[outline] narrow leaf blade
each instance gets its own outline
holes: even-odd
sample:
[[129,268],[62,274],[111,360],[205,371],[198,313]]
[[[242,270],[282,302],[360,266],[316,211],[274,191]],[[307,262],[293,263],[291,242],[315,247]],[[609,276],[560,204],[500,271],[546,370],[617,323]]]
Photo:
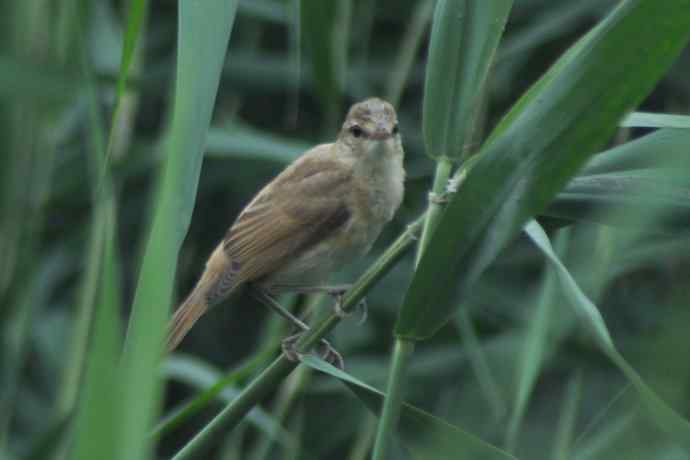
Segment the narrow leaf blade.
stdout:
[[[498,127],[460,188],[452,197],[408,291],[396,325],[396,335],[417,340],[428,338],[444,325],[454,310],[453,294],[466,293],[503,247],[517,234],[529,217],[540,212],[594,152],[606,142],[617,127],[619,119],[641,100],[653,87],[686,43],[690,32],[690,0],[665,0],[661,9],[658,1],[649,0],[625,1],[568,52],[516,106]],[[641,55],[647,64],[634,74],[626,70],[638,63]]]

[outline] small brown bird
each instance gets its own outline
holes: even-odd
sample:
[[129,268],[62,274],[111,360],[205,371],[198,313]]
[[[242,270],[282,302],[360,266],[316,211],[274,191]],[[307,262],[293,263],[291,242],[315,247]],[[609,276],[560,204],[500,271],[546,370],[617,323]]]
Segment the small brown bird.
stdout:
[[[402,201],[405,172],[403,166],[403,152],[396,113],[391,104],[378,98],[371,98],[352,106],[335,142],[316,146],[304,153],[261,190],[239,215],[208,260],[204,272],[193,290],[177,310],[171,321],[167,342],[168,351],[174,349],[202,314],[245,284],[252,287],[286,316],[271,296],[281,292],[312,292],[320,290],[333,293],[339,290],[325,285],[331,272],[368,252],[385,224],[391,220]],[[293,317],[288,317],[302,329],[307,327]]]

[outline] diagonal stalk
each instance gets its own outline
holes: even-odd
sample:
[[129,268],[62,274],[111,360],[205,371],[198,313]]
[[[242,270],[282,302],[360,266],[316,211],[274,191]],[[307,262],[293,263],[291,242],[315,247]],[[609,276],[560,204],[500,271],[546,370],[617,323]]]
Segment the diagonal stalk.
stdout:
[[[257,404],[272,391],[296,368],[299,363],[291,361],[282,354],[249,384],[238,397],[227,406],[175,455],[171,460],[179,460],[188,459],[208,442],[214,434],[222,430],[231,430],[240,422],[249,410]],[[422,226],[424,215],[408,226],[398,238],[358,280],[343,297],[341,309],[346,312],[354,308],[364,297],[369,290],[394,266],[417,239],[417,233]],[[333,313],[306,332],[296,343],[296,348],[299,353],[306,353],[340,322],[341,316]]]

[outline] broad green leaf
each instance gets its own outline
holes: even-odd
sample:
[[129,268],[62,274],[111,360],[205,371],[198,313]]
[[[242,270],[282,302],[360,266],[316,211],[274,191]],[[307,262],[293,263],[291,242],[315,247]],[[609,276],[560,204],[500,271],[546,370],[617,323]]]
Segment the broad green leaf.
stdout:
[[84,279],[80,295],[78,315],[72,338],[70,360],[63,376],[61,393],[58,405],[58,417],[67,417],[78,403],[74,423],[74,443],[70,458],[87,459],[97,456],[104,459],[115,459],[119,441],[121,416],[120,397],[122,393],[122,381],[118,366],[122,342],[123,327],[120,317],[120,289],[116,245],[117,213],[115,196],[106,157],[106,142],[100,117],[95,82],[88,66],[84,64],[85,74],[85,85],[88,93],[89,105],[91,164],[92,196],[93,209]]
[[423,129],[426,151],[432,158],[445,157],[456,159],[462,158],[476,112],[488,70],[494,55],[512,5],[512,0],[437,0],[432,25],[424,90],[423,113]]
[[621,127],[633,127],[656,128],[677,128],[690,129],[690,116],[686,115],[677,115],[661,113],[635,112],[627,116],[621,123]]
[[[407,446],[415,453],[414,458],[429,460],[444,459],[513,459],[511,455],[489,444],[472,434],[465,431],[407,403],[403,403],[401,413],[401,426],[430,443],[422,446],[414,445]],[[306,355],[301,358],[302,363],[314,369],[332,376],[344,382],[363,403],[375,414],[379,413],[385,394],[345,372],[340,370],[312,355]]]
[[179,3],[178,55],[174,110],[160,186],[153,213],[152,228],[148,238],[132,309],[123,361],[125,393],[119,403],[124,413],[118,458],[132,460],[147,458],[151,448],[148,433],[160,402],[161,381],[156,371],[161,357],[163,333],[171,303],[177,255],[191,218],[207,134],[227,46],[237,7],[237,1],[219,0],[190,0]]
[[640,216],[656,212],[656,218],[644,222],[645,227],[650,230],[669,232],[685,231],[690,221],[690,202],[688,198],[690,191],[690,180],[678,177],[678,171],[662,169],[641,169],[574,178],[541,215],[570,220],[579,220],[595,222],[616,226],[632,226],[639,224]]
[[[119,446],[119,437],[121,433],[122,409],[121,403],[122,387],[121,375],[117,366],[121,348],[122,333],[117,302],[117,287],[112,285],[113,274],[109,272],[112,268],[113,254],[109,254],[106,239],[114,239],[114,214],[112,209],[105,208],[95,216],[91,247],[89,258],[89,270],[102,272],[104,277],[103,285],[98,285],[100,292],[96,298],[91,321],[92,335],[85,361],[83,382],[80,386],[80,394],[78,410],[75,419],[74,430],[75,434],[74,449],[70,458],[77,460],[85,460],[97,457],[103,459],[115,459]],[[74,381],[80,377],[75,374]],[[98,264],[102,260],[103,266]]]
[[308,143],[281,137],[238,124],[234,124],[228,127],[212,127],[208,132],[206,150],[206,157],[217,157],[237,159],[251,159],[273,161],[284,164],[288,164],[311,147]]
[[[109,283],[109,292],[103,300],[110,303],[110,308],[120,309],[118,263],[114,234],[115,228],[105,228],[105,221],[116,227],[116,209],[114,193],[108,162],[108,158],[121,132],[117,124],[124,122],[117,117],[123,99],[137,40],[146,10],[146,1],[138,0],[130,3],[128,7],[125,35],[101,33],[116,51],[112,56],[112,68],[119,68],[116,86],[115,104],[107,137],[102,128],[99,112],[96,79],[92,74],[98,66],[98,57],[92,57],[94,70],[88,69],[86,73],[90,115],[91,148],[94,154],[89,157],[92,162],[92,182],[94,210],[87,260],[87,267],[71,339],[69,360],[62,377],[61,392],[58,402],[58,416],[63,417],[72,412],[76,403],[83,377],[86,358],[94,332],[94,311],[97,307],[96,294]],[[112,25],[114,15],[105,4],[94,6],[95,22],[101,26]],[[121,325],[119,321],[111,325],[121,334]],[[98,425],[90,425],[90,429],[99,430]],[[114,294],[113,300],[106,298]]]
[[302,39],[306,45],[314,83],[316,91],[327,114],[332,118],[339,109],[341,97],[345,83],[344,78],[348,45],[347,40],[343,41],[337,34],[349,28],[349,24],[344,24],[341,7],[345,4],[349,4],[351,0],[344,0],[336,2],[317,0],[300,0],[300,31]]
[[[396,336],[414,339],[428,338],[444,325],[454,310],[453,298],[456,293],[465,295],[500,251],[520,230],[529,217],[541,212],[591,155],[607,141],[616,129],[620,118],[644,98],[663,74],[686,43],[690,32],[690,0],[665,0],[661,9],[657,0],[629,0],[621,3],[608,17],[568,51],[554,66],[516,105],[497,127],[458,191],[451,198],[409,288],[396,325]],[[645,66],[639,66],[640,56],[644,56]],[[640,71],[629,72],[634,67]]]
[[687,147],[690,143],[690,130],[676,129],[661,129],[593,156],[583,169],[581,175],[592,175],[627,169],[637,169],[651,167],[675,167],[678,161],[688,161]]
[[530,221],[525,228],[525,232],[544,255],[557,276],[561,288],[567,300],[599,348],[622,372],[637,391],[641,402],[651,419],[661,428],[687,449],[690,449],[690,423],[664,402],[642,379],[633,368],[617,350],[602,317],[597,308],[582,291],[555,253],[543,229],[534,221]]

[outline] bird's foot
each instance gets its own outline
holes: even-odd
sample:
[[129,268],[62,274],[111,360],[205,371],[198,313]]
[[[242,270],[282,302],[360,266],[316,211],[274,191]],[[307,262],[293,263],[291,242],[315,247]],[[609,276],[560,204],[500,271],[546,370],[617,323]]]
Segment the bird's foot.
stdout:
[[361,325],[365,322],[368,316],[368,306],[366,298],[362,298],[355,306],[354,311],[347,309],[349,310],[343,309],[343,296],[342,295],[335,297],[335,301],[334,310],[335,315],[342,319],[347,318],[353,315],[353,313],[357,313],[360,315],[360,319],[358,320],[358,324]]
[[[325,361],[341,370],[344,370],[344,362],[342,356],[330,344],[327,340],[321,339],[318,349],[318,356],[322,358]],[[282,343],[282,350],[288,360],[295,362],[299,361],[303,354],[296,350],[296,344],[302,334],[302,333],[285,338]]]

